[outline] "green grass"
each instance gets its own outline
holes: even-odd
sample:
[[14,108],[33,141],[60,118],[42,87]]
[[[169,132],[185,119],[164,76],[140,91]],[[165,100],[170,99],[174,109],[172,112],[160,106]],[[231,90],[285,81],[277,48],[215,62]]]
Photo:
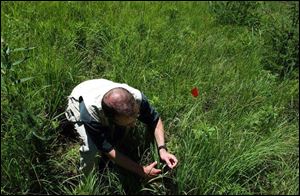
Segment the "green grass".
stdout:
[[[1,37],[11,49],[30,47],[34,49],[10,53],[9,58],[12,63],[27,56],[31,57],[9,69],[1,52],[1,194],[299,194],[299,187],[299,77],[299,62],[293,55],[295,40],[289,42],[287,51],[276,51],[275,45],[283,43],[284,29],[290,20],[288,13],[291,3],[267,2],[259,4],[259,25],[254,28],[243,24],[252,24],[243,20],[242,24],[231,23],[222,24],[211,10],[212,4],[207,2],[7,2],[1,1]],[[83,182],[77,170],[79,159],[79,146],[77,142],[63,136],[60,124],[67,102],[66,98],[74,87],[82,81],[94,78],[105,78],[118,82],[123,82],[143,91],[161,115],[164,122],[167,145],[170,151],[176,155],[179,161],[178,166],[175,170],[165,172],[151,181],[143,181],[136,176],[118,167],[109,168],[101,175],[93,174]],[[144,132],[143,126],[139,124],[133,134],[137,149],[129,149],[131,157],[141,164],[147,164],[158,159],[154,145],[143,142]],[[193,87],[199,87],[200,97],[192,97],[190,92]],[[281,28],[277,41],[267,34]],[[32,78],[14,85],[16,79]],[[278,24],[272,29],[270,24]],[[5,46],[1,43],[1,51]]]

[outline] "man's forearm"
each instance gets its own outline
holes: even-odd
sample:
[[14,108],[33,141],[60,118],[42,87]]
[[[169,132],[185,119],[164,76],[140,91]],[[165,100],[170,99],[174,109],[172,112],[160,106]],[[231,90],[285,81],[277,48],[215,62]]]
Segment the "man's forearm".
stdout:
[[110,151],[107,155],[110,159],[114,161],[119,165],[124,168],[141,176],[144,176],[144,171],[142,166],[131,160],[131,159],[124,155],[120,152],[114,149]]
[[161,118],[159,118],[159,120],[157,124],[155,129],[154,134],[156,140],[157,146],[165,145],[164,135],[164,131],[163,124]]

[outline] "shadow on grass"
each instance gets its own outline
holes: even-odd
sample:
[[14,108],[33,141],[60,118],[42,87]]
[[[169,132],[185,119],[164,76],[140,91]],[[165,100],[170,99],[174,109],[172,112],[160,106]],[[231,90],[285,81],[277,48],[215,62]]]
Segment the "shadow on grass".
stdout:
[[[178,189],[173,177],[174,172],[170,175],[163,175],[169,170],[165,166],[161,176],[154,180],[147,181],[136,175],[116,165],[114,165],[119,175],[119,179],[126,194],[133,195],[138,195],[169,194],[173,195],[178,193]],[[125,137],[123,142],[116,148],[121,152],[127,156],[134,161],[144,166],[149,164],[154,161],[150,151],[151,145],[154,146],[155,140],[153,130],[147,129],[139,126],[131,130],[129,130],[129,134]]]
[[[149,182],[133,173],[122,168],[117,165],[112,163],[105,155],[101,155],[99,166],[99,174],[104,184],[109,184],[109,175],[102,175],[108,170],[117,174],[118,180],[121,184],[124,193],[131,195],[144,195],[165,194],[174,195],[178,193],[178,189],[173,177],[174,172],[166,178],[164,175],[156,180]],[[129,130],[127,135],[123,138],[122,142],[116,145],[116,149],[134,161],[143,165],[148,165],[154,161],[150,151],[151,145],[154,145],[155,141],[154,137],[153,130],[147,129],[141,126],[137,126],[136,128]],[[60,126],[61,130],[59,137],[61,141],[76,142],[74,143],[80,142],[79,136],[74,128],[73,124],[68,122],[63,119]],[[168,171],[165,166],[165,168],[162,173],[166,173]],[[110,191],[116,191],[115,189]]]

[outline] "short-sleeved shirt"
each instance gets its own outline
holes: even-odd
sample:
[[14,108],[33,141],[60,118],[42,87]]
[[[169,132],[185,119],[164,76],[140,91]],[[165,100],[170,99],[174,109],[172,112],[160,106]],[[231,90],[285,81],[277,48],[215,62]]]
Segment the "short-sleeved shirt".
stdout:
[[[103,152],[107,152],[111,151],[118,140],[123,135],[125,128],[116,125],[109,120],[104,114],[101,104],[103,96],[110,90],[117,87],[122,87],[129,91],[133,96],[137,103],[140,107],[140,114],[138,118],[141,122],[145,123],[149,128],[153,130],[156,126],[159,119],[159,114],[156,109],[151,106],[146,96],[140,91],[136,89],[125,84],[117,83],[104,79],[96,79],[92,80],[89,80],[82,83],[75,87],[69,97],[69,105],[66,114],[67,118],[71,121],[77,123],[83,124],[86,130],[90,136],[92,140],[99,150]],[[69,115],[71,111],[72,115]]]

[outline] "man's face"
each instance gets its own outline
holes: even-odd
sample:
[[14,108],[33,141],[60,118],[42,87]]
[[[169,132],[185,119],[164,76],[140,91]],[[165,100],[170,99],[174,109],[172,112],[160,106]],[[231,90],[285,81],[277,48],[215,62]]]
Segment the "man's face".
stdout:
[[135,105],[135,115],[131,117],[127,116],[120,116],[116,118],[115,119],[114,121],[117,125],[127,127],[134,127],[136,123],[136,121],[139,115],[139,109],[137,105]]
[[120,126],[127,127],[134,127],[136,122],[136,118],[132,117],[122,116],[120,116],[115,119],[115,123]]

